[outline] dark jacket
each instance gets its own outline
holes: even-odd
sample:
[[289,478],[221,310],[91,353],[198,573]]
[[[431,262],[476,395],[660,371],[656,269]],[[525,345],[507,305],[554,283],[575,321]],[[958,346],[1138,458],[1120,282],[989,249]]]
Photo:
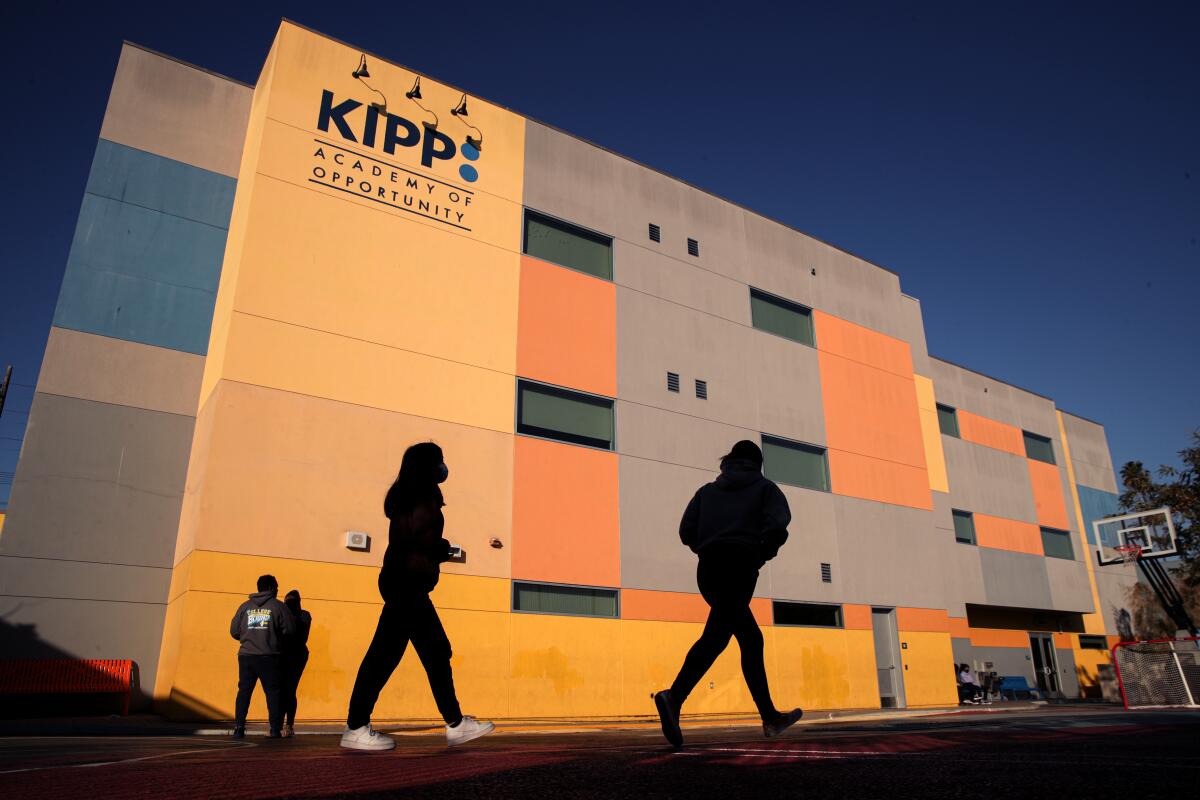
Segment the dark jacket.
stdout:
[[685,510],[680,526],[681,541],[702,557],[720,552],[735,551],[749,556],[759,567],[776,556],[780,547],[788,538],[787,529],[791,516],[787,500],[777,485],[763,476],[757,465],[750,461],[731,459],[723,464],[721,474],[714,482],[704,485],[697,491]]
[[312,620],[311,614],[307,610],[301,609],[297,615],[290,607],[289,612],[295,622],[295,628],[292,634],[284,638],[281,651],[284,656],[304,654],[308,653],[307,643],[310,632]]
[[427,594],[434,589],[440,577],[440,564],[448,560],[450,544],[442,535],[444,528],[444,517],[439,505],[433,500],[418,505],[410,511],[398,511],[390,521],[388,546],[385,552],[379,583],[380,592],[385,602],[401,599],[406,595]]
[[232,619],[230,629],[231,637],[241,642],[239,655],[279,655],[285,637],[292,634],[295,629],[295,622],[289,610],[276,596],[278,590],[266,590],[249,595],[249,599],[240,605]]

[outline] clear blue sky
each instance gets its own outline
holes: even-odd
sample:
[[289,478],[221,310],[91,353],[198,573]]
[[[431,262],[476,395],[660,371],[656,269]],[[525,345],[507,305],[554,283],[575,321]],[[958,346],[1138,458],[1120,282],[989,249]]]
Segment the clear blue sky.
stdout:
[[[514,2],[355,3],[11,3],[3,10],[5,97],[0,245],[0,364],[13,363],[16,382],[0,425],[0,473],[13,471],[21,437],[122,38],[252,84],[282,15],[571,132],[801,229],[899,273],[904,291],[922,299],[930,353],[1055,398],[1059,407],[1105,423],[1115,462],[1172,463],[1200,421],[1200,375],[1195,318],[1200,276],[1200,3],[910,2],[848,3],[528,3]],[[748,129],[739,125],[765,108],[770,122]],[[718,117],[697,116],[717,96]]]

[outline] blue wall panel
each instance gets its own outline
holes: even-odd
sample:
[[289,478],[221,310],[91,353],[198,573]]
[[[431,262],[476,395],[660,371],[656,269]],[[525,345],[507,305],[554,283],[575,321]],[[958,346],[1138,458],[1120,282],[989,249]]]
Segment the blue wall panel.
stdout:
[[199,354],[206,352],[236,181],[231,178],[100,139],[80,213],[53,324],[62,327]]
[[1085,522],[1087,541],[1094,547],[1096,543],[1092,524],[1095,520],[1118,514],[1118,495],[1086,486],[1077,484],[1081,510]]

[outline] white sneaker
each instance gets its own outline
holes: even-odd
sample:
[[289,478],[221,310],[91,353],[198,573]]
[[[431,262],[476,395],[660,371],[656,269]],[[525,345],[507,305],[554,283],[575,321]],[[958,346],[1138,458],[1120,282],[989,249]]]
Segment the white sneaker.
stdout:
[[392,750],[395,746],[395,740],[391,737],[374,731],[373,727],[369,724],[356,729],[346,729],[341,738],[340,744],[343,748],[373,751],[381,751]]
[[452,746],[463,744],[491,733],[496,728],[491,721],[480,721],[471,716],[464,716],[459,724],[453,727],[446,725],[447,745]]

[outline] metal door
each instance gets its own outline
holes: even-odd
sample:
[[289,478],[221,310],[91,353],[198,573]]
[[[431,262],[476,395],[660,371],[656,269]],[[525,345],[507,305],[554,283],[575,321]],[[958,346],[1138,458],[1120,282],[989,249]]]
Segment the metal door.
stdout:
[[1047,696],[1056,696],[1060,694],[1057,662],[1052,635],[1044,633],[1029,633],[1036,682],[1039,689]]
[[894,609],[884,609],[872,608],[872,625],[878,683],[881,707],[904,707],[903,679],[898,656],[899,651]]

